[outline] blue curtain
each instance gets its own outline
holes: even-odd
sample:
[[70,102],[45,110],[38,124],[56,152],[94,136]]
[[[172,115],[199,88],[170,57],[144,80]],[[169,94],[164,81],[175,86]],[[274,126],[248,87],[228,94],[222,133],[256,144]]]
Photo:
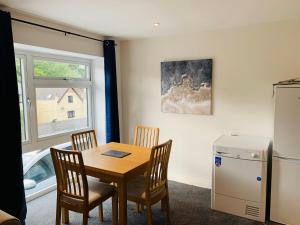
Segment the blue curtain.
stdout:
[[0,171],[1,175],[0,196],[0,209],[20,219],[23,225],[25,224],[26,212],[27,211],[26,206],[23,181],[22,149],[21,140],[20,110],[19,105],[19,100],[17,82],[13,41],[10,13],[6,12],[0,10],[0,87],[1,111],[0,109],[1,127],[2,131],[0,136],[1,140]]
[[105,81],[105,90],[106,112],[106,142],[119,142],[120,140],[119,128],[118,105],[117,83],[116,70],[115,47],[115,42],[112,40],[106,40],[103,42],[104,58]]

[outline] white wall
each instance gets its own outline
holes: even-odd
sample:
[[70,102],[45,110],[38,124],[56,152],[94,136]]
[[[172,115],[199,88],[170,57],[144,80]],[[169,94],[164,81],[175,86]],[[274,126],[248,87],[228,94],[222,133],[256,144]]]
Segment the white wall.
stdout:
[[[66,35],[63,33],[42,28],[14,21],[12,21],[12,26],[14,42],[22,44],[32,45],[33,46],[42,47],[59,50],[67,51],[95,56],[103,56],[102,44],[97,41],[87,39],[71,35]],[[10,12],[12,17],[52,27],[59,29],[81,34],[99,39],[103,39],[103,36],[92,33],[72,27],[63,24],[27,14],[7,7],[1,7],[2,10]]]
[[[133,142],[133,129],[136,124],[145,124],[160,127],[161,131],[160,142],[164,141],[170,138],[174,140],[169,169],[169,178],[178,181],[205,187],[211,187],[212,142],[220,135],[233,133],[272,136],[273,128],[273,112],[272,83],[289,78],[300,77],[300,21],[288,21],[284,22],[256,25],[239,28],[206,32],[192,35],[124,41],[121,44],[122,101],[123,107],[123,139],[128,142]],[[160,105],[160,62],[167,60],[200,59],[213,58],[213,116],[162,113]]]

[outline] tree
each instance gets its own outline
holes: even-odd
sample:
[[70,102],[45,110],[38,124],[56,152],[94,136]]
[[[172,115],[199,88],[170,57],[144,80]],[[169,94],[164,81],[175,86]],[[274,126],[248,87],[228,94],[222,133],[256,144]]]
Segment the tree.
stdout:
[[41,60],[34,60],[34,72],[35,76],[44,77],[58,77],[79,78],[84,78],[86,75],[86,66],[77,64],[72,64],[60,62]]

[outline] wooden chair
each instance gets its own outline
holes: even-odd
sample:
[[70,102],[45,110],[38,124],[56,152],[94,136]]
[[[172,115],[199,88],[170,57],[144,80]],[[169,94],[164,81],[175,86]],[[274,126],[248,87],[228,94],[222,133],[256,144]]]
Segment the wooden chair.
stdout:
[[72,148],[75,150],[81,151],[86,150],[90,148],[96,147],[98,146],[97,141],[95,130],[87,130],[89,131],[85,131],[77,133],[71,135],[72,143]]
[[128,200],[146,206],[147,210],[147,224],[152,225],[153,223],[151,206],[159,201],[162,201],[163,209],[165,209],[167,213],[167,224],[170,225],[170,211],[169,202],[168,181],[167,177],[168,165],[172,142],[172,140],[170,140],[165,143],[157,146],[152,147],[151,152],[150,161],[148,165],[146,176],[140,176],[132,181],[128,183],[128,193],[127,191]]
[[[89,130],[85,131],[72,134],[71,136],[72,144],[72,148],[75,150],[82,151],[86,150],[90,148],[96,147],[98,146],[97,141],[95,130]],[[101,204],[99,209],[100,211],[100,219],[103,223],[104,220],[103,211],[103,204]],[[106,183],[110,183],[110,181],[106,181],[102,179],[100,179],[98,180]]]
[[[138,125],[135,127],[134,142],[133,144],[139,146],[144,147],[151,148],[156,145],[158,145],[159,137],[159,128],[141,125]],[[136,204],[136,212],[140,213],[144,208],[144,206],[139,204]]]
[[1,210],[0,211],[0,225],[21,225],[21,223],[19,219]]
[[[89,211],[96,207],[101,205],[103,201],[107,200],[108,198],[112,197],[112,224],[116,225],[118,216],[118,196],[115,188],[111,185],[97,181],[91,180],[87,180],[81,152],[79,151],[60,150],[52,148],[50,149],[57,180],[57,198],[56,221],[56,225],[61,225],[61,209],[68,210],[83,213],[83,225],[88,225],[88,215]],[[99,208],[99,215],[101,218],[101,212],[102,208]]]
[[137,125],[135,129],[134,141],[134,145],[150,148],[151,148],[154,146],[158,145],[159,137],[159,128],[152,127],[140,125]]

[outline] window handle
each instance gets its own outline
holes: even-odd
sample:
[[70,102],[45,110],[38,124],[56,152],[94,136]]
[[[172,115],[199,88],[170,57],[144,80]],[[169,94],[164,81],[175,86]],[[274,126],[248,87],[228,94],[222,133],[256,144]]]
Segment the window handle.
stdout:
[[27,98],[27,103],[29,107],[30,109],[31,107],[32,101],[31,100],[28,96]]

